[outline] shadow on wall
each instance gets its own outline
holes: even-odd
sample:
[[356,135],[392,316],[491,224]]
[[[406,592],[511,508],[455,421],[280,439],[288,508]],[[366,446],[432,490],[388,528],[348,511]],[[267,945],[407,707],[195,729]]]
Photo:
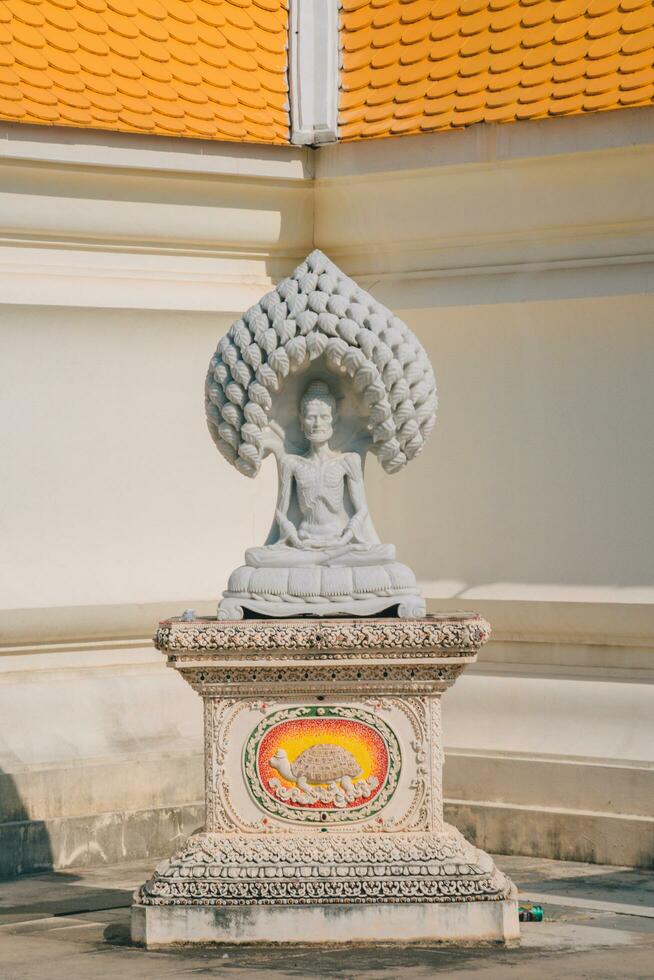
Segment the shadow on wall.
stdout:
[[53,870],[53,858],[50,840],[45,821],[32,820],[16,788],[13,776],[0,770],[0,879],[12,878],[25,873],[38,873]]

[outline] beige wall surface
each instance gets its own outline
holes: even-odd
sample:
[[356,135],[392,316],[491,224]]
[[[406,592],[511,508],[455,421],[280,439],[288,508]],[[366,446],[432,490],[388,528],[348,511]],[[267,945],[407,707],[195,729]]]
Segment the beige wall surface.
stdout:
[[128,604],[217,595],[231,569],[240,562],[245,542],[258,541],[267,531],[273,505],[268,496],[269,473],[256,483],[240,476],[215,452],[204,419],[203,386],[208,362],[217,341],[232,320],[222,314],[14,307],[5,310],[0,339],[0,357],[7,373],[0,397],[0,411],[6,428],[3,437],[5,475],[2,508],[5,547],[1,564],[0,593],[5,608]]
[[652,449],[654,338],[654,295],[452,307],[403,313],[426,347],[438,376],[440,400],[439,420],[428,448],[416,464],[389,480],[370,467],[369,493],[382,537],[397,540],[402,556],[429,585],[429,594],[479,598],[630,602],[654,601],[652,542],[654,538],[654,457]]
[[493,641],[445,700],[449,816],[488,849],[643,865],[654,861],[654,757],[651,718],[654,640],[654,456],[651,433],[654,410],[654,113],[639,110],[595,118],[482,129],[379,144],[274,154],[143,139],[133,141],[7,128],[0,145],[1,230],[0,263],[1,462],[0,509],[0,793],[0,871],[91,863],[164,850],[199,817],[201,730],[200,701],[164,666],[148,640],[157,620],[191,606],[209,613],[246,546],[263,542],[272,516],[276,480],[269,460],[255,482],[240,476],[215,452],[204,422],[202,387],[208,359],[229,323],[315,246],[321,247],[415,329],[433,361],[441,399],[438,423],[422,457],[391,478],[372,459],[365,476],[377,531],[419,575],[431,609],[476,608],[494,624]]

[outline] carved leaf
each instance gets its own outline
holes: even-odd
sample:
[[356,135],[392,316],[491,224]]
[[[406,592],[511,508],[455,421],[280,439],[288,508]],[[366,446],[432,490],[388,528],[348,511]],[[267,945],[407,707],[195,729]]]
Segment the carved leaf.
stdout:
[[338,328],[338,332],[343,339],[350,345],[353,345],[357,343],[357,337],[361,326],[355,321],[348,318],[344,318],[339,323]]
[[262,438],[261,430],[257,425],[247,422],[241,426],[241,435],[244,441],[253,445],[260,451]]
[[256,317],[262,313],[262,308],[260,304],[255,304],[246,311],[243,315],[242,319],[248,327],[253,327],[253,321]]
[[364,354],[358,347],[350,346],[343,358],[343,364],[350,376],[353,377],[359,369],[365,366],[367,362]]
[[222,415],[226,422],[227,422],[238,431],[243,423],[243,414],[240,408],[228,401],[222,408]]
[[268,423],[268,418],[262,407],[254,401],[248,401],[245,406],[243,411],[244,415],[248,422],[254,424],[263,429]]
[[306,310],[297,317],[297,326],[301,334],[306,335],[314,328],[318,318],[318,314],[314,311],[310,310]]
[[232,376],[243,388],[247,388],[252,378],[252,370],[244,360],[239,360],[232,368]]
[[382,422],[391,417],[391,409],[387,398],[384,394],[379,400],[371,405],[370,412],[370,419],[373,424],[377,424]]
[[367,324],[368,313],[369,313],[367,306],[356,302],[351,302],[347,310],[348,317],[356,323],[360,327],[365,327]]
[[336,278],[332,275],[324,271],[319,277],[318,282],[318,287],[324,294],[330,295],[334,292],[337,282]]
[[307,294],[315,290],[318,282],[318,276],[312,272],[307,272],[307,273],[300,275],[298,279],[299,285],[303,292]]
[[245,393],[242,387],[237,383],[233,381],[230,381],[225,388],[225,392],[229,400],[239,406],[243,406],[245,399]]
[[374,349],[372,354],[372,358],[380,373],[393,358],[393,354],[391,348],[384,342],[380,340]]
[[307,350],[306,339],[302,336],[298,335],[290,340],[287,344],[285,348],[290,360],[291,364],[298,367],[302,365],[306,359],[307,355]]
[[407,398],[398,404],[394,411],[394,418],[397,426],[400,427],[408,420],[416,417],[416,410],[410,398]]
[[[364,403],[370,408],[379,402],[383,402],[387,406],[390,414],[390,406],[385,387],[380,378],[370,384],[362,393]],[[371,419],[373,418],[371,412]]]
[[296,279],[292,277],[288,277],[280,282],[277,287],[277,291],[287,304],[298,294],[299,289],[299,285]]
[[230,331],[232,338],[241,351],[245,350],[250,343],[251,343],[252,337],[246,325],[241,321],[236,321]]
[[277,375],[269,364],[262,364],[259,368],[256,373],[257,380],[269,390],[275,392],[279,391],[279,383]]
[[209,382],[206,387],[207,398],[215,405],[219,407],[225,403],[226,397],[223,389],[221,385],[214,382]]
[[272,369],[280,376],[284,378],[288,375],[290,368],[290,364],[288,356],[285,349],[283,347],[279,347],[269,355],[268,362]]
[[406,370],[407,364],[415,362],[415,352],[409,344],[405,342],[401,342],[395,351],[395,355],[398,360],[404,369]]
[[402,402],[410,397],[411,393],[409,386],[403,377],[400,377],[393,385],[389,393],[389,398],[392,408],[394,409],[399,406]]
[[327,305],[327,310],[339,318],[345,317],[349,302],[348,297],[346,296],[333,294],[329,297]]
[[382,460],[390,461],[401,449],[399,442],[396,438],[392,438],[383,443],[375,447],[376,455]]
[[381,442],[394,436],[396,432],[396,427],[394,422],[390,417],[383,422],[373,427],[372,436],[374,442]]
[[240,357],[239,349],[234,344],[229,344],[224,350],[222,354],[223,361],[231,368],[239,361]]
[[267,315],[262,311],[253,316],[249,323],[250,329],[256,341],[257,332],[268,328],[269,322]]
[[418,423],[415,418],[408,419],[401,428],[398,433],[401,444],[409,441],[417,435],[419,435],[420,431]]
[[224,387],[231,379],[231,374],[227,366],[223,363],[217,365],[214,371],[214,379]]
[[272,406],[272,401],[269,392],[261,383],[255,381],[250,384],[248,389],[249,399],[262,407],[266,412],[269,411]]
[[222,422],[218,427],[218,432],[221,438],[235,449],[238,448],[240,441],[239,433],[233,426],[226,422]]
[[378,344],[379,340],[375,333],[368,329],[369,328],[361,327],[358,332],[356,338],[357,343],[368,359],[372,359],[372,355],[374,350]]
[[205,409],[208,422],[212,425],[216,427],[220,424],[223,418],[222,414],[218,407],[210,402],[205,402]]
[[276,331],[273,327],[269,327],[263,334],[261,344],[264,350],[269,354],[277,347],[278,341],[278,335]]
[[256,446],[249,443],[241,442],[238,449],[238,453],[241,458],[251,463],[256,463],[259,459],[259,451]]
[[419,431],[418,434],[414,436],[404,444],[404,451],[406,454],[408,459],[412,459],[421,452],[424,446],[424,440],[422,435]]
[[401,364],[393,357],[385,366],[382,372],[382,378],[388,389],[403,376]]
[[326,311],[328,298],[327,294],[319,290],[316,290],[308,294],[308,305],[311,310],[317,313],[320,313]]
[[379,372],[374,364],[367,362],[359,368],[354,376],[354,385],[356,390],[360,392],[364,390],[368,385],[380,380]]
[[313,360],[320,356],[325,350],[327,343],[327,337],[321,332],[317,330],[313,330],[306,336],[307,349],[310,360]]
[[348,344],[343,340],[339,338],[332,338],[328,340],[325,351],[326,356],[329,362],[336,366],[341,366],[343,358],[348,349]]
[[289,316],[295,318],[307,308],[308,297],[306,293],[300,292],[288,303]]
[[374,334],[378,335],[387,328],[387,318],[379,314],[371,313],[366,320],[366,325]]
[[327,337],[334,337],[338,336],[338,317],[333,314],[326,312],[321,312],[318,316],[316,326]]
[[424,368],[422,364],[417,358],[404,366],[404,375],[409,385],[413,385],[417,381],[422,379],[424,375]]
[[262,361],[262,354],[259,345],[255,343],[251,343],[243,354],[244,360],[256,371]]
[[432,392],[432,388],[427,381],[423,380],[411,386],[410,392],[414,404],[418,405],[425,401]]
[[277,329],[280,344],[285,345],[295,334],[297,329],[295,320],[286,318]]

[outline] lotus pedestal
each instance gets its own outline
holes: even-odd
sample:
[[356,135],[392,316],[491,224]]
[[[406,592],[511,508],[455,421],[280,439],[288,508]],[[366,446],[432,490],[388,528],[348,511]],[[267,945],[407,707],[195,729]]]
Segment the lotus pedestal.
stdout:
[[520,936],[515,888],[488,855],[466,842],[459,832],[443,822],[441,698],[490,635],[489,625],[478,616],[461,614],[420,619],[171,621],[162,622],[154,640],[169,662],[204,699],[206,824],[136,892],[132,913],[132,940],[151,948],[178,943],[308,943],[385,941],[514,942]]

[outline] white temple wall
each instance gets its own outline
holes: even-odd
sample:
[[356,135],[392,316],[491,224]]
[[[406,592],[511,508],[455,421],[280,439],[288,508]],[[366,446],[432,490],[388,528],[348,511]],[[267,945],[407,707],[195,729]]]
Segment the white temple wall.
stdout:
[[430,608],[475,608],[491,619],[495,638],[445,699],[448,815],[485,849],[640,865],[653,861],[651,693],[653,637],[652,468],[651,436],[654,206],[652,112],[641,110],[539,124],[474,128],[464,133],[307,151],[251,149],[8,127],[1,142],[0,359],[3,365],[0,599],[0,847],[6,870],[81,864],[163,853],[201,822],[200,702],[161,663],[148,638],[157,619],[190,606],[209,611],[246,545],[264,540],[272,510],[273,467],[251,483],[225,465],[212,446],[203,421],[202,386],[208,357],[228,323],[316,245],[406,318],[432,357],[441,395],[440,419],[424,455],[402,474],[387,478],[372,461],[366,476],[375,522],[423,581]]

